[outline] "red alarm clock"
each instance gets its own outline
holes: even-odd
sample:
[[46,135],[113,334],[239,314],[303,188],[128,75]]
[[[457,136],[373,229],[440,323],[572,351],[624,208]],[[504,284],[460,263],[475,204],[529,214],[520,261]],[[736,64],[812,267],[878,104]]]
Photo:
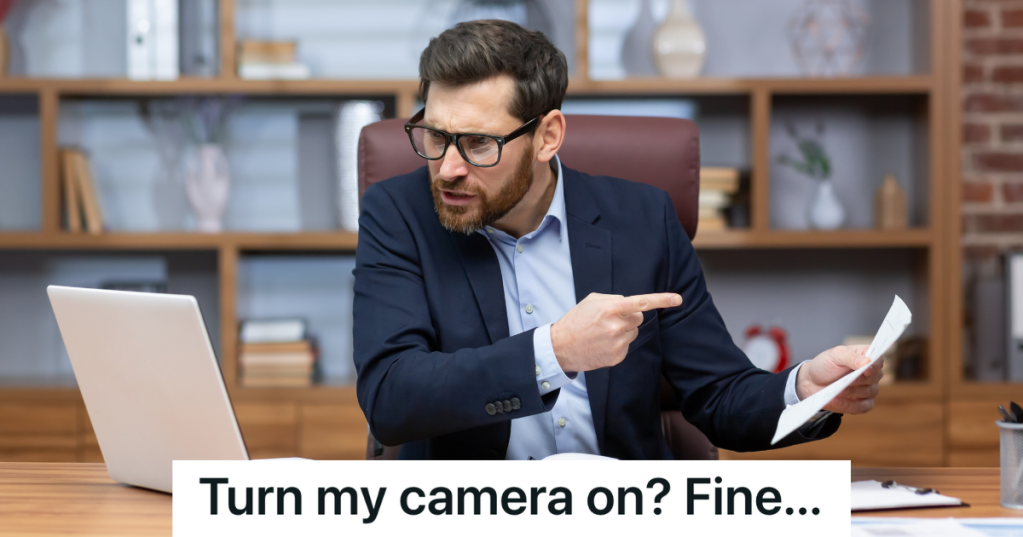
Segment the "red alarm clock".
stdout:
[[758,368],[772,372],[780,372],[787,368],[790,362],[791,351],[787,343],[787,335],[783,328],[775,326],[768,329],[766,333],[760,325],[752,325],[746,329],[745,334],[746,339],[743,346],[743,350],[752,363]]

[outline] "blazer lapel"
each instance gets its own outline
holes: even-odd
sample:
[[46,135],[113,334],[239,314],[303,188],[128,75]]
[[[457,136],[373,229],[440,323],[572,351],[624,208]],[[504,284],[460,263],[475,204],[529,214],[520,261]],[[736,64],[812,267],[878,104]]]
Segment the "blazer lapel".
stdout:
[[510,336],[504,296],[503,280],[499,263],[495,252],[487,239],[478,233],[467,234],[449,232],[456,245],[463,265],[485,323],[491,344]]
[[[563,167],[565,200],[568,223],[569,245],[577,303],[591,293],[612,294],[612,248],[610,231],[593,225],[599,218],[599,210],[583,184],[584,178],[576,171]],[[609,376],[609,367],[585,372],[586,385],[596,434],[601,453],[605,453],[605,429]]]

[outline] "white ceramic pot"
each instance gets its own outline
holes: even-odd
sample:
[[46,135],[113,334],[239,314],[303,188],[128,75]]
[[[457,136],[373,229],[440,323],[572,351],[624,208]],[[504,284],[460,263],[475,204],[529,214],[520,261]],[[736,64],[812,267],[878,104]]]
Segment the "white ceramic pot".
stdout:
[[833,183],[830,179],[825,179],[818,182],[816,191],[809,207],[808,220],[811,228],[822,230],[832,230],[841,227],[845,218],[845,210],[835,191]]
[[653,52],[660,74],[669,78],[692,78],[699,75],[704,62],[706,51],[706,41],[703,31],[690,13],[686,0],[673,0],[670,11],[656,33],[652,42]]
[[227,159],[221,147],[214,144],[204,144],[199,146],[189,155],[187,163],[186,190],[197,220],[198,231],[209,233],[216,233],[223,231],[222,218],[228,198],[230,183],[230,174]]

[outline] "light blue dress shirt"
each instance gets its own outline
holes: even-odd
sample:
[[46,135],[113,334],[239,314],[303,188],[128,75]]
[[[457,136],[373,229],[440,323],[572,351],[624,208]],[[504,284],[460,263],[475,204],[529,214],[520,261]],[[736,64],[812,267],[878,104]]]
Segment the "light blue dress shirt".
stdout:
[[[600,454],[587,393],[585,373],[578,373],[571,377],[563,372],[554,354],[549,327],[577,304],[570,252],[561,164],[559,159],[557,165],[556,189],[550,206],[538,228],[518,239],[490,226],[478,231],[485,235],[496,252],[501,271],[510,336],[535,328],[534,343],[536,381],[541,396],[561,388],[556,404],[551,411],[512,420],[510,438],[506,456],[507,460],[541,459],[550,455],[569,452]],[[796,367],[787,380],[784,397],[787,405],[798,402],[795,390]]]

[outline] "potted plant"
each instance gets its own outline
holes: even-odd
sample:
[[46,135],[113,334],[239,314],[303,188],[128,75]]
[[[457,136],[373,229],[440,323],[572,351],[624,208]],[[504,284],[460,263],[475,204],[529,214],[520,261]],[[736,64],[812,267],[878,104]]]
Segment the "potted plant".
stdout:
[[831,160],[822,144],[824,125],[818,121],[813,136],[801,136],[795,126],[790,123],[786,125],[786,132],[797,147],[800,158],[784,155],[778,157],[779,164],[787,166],[817,182],[817,188],[808,208],[807,217],[811,228],[825,230],[838,229],[845,220],[845,210],[835,191],[833,182],[831,178],[832,170]]

